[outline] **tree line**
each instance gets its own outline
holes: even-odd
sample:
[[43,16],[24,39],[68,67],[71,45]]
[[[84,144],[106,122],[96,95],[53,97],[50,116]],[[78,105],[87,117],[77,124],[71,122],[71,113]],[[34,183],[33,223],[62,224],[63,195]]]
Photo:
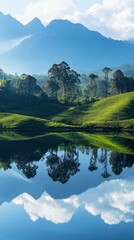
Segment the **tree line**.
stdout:
[[91,72],[88,77],[87,75],[88,81],[83,87],[82,82],[82,76],[78,73],[70,68],[70,67],[66,62],[62,61],[61,63],[52,65],[48,72],[48,75],[45,79],[44,83],[39,86],[38,82],[35,76],[24,74],[20,76],[16,74],[13,79],[6,78],[3,74],[2,69],[0,72],[0,78],[1,76],[0,85],[0,101],[2,102],[7,101],[13,99],[17,104],[19,101],[19,99],[24,100],[23,103],[28,101],[32,103],[37,101],[37,99],[50,101],[67,103],[69,104],[84,103],[89,101],[98,100],[99,98],[112,96],[117,94],[121,94],[127,92],[134,91],[134,78],[130,76],[131,77],[124,76],[123,72],[119,68],[113,72],[111,68],[107,67],[102,69],[102,77]]
[[48,145],[40,144],[39,140],[36,144],[29,142],[21,141],[21,144],[18,140],[17,143],[6,142],[2,143],[0,155],[0,168],[6,171],[7,170],[12,168],[13,162],[18,169],[22,171],[22,172],[28,179],[33,178],[37,175],[37,170],[39,165],[38,162],[40,161],[44,161],[44,168],[45,166],[49,177],[51,177],[53,181],[58,181],[64,184],[73,176],[78,173],[81,169],[80,158],[80,152],[85,153],[88,157],[88,169],[91,174],[99,169],[100,169],[100,173],[103,178],[108,179],[112,174],[119,175],[124,171],[124,169],[133,167],[134,163],[134,155],[124,154],[125,153],[112,152],[108,150],[98,148],[98,147],[91,145],[90,146],[84,145],[79,146],[79,147],[74,144],[67,143],[63,143],[60,145],[54,145],[52,148]]

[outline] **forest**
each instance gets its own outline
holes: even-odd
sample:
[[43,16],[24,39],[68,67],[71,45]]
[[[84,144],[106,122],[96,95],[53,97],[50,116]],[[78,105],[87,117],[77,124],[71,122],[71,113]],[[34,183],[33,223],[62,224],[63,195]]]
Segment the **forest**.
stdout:
[[14,76],[12,75],[5,74],[1,68],[0,71],[0,111],[6,111],[10,109],[18,108],[22,108],[28,105],[33,105],[40,102],[45,101],[59,103],[73,106],[88,103],[119,94],[130,92],[134,91],[134,78],[130,76],[130,77],[124,75],[122,71],[119,69],[112,71],[112,69],[108,67],[103,68],[101,77],[94,73],[90,73],[89,75],[84,74],[80,74],[70,68],[70,67],[66,62],[62,61],[62,62],[58,64],[54,64],[48,71],[48,76],[40,76],[36,74],[32,76],[24,73],[18,77],[17,72]]

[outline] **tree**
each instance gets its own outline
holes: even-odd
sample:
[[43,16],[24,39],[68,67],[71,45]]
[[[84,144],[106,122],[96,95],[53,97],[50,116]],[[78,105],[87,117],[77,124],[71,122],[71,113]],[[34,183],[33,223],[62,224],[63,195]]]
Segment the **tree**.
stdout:
[[39,95],[43,94],[43,92],[41,88],[36,83],[37,80],[32,76],[30,75],[22,74],[18,80],[16,82],[14,86],[14,87],[16,91],[16,93],[18,93],[19,95],[32,96],[30,95],[41,96]]
[[11,81],[12,80],[5,79],[5,78],[1,80],[0,81],[0,89],[4,90],[5,91],[9,91],[11,87],[11,83],[10,85]]
[[134,91],[134,78],[132,77],[127,77],[127,92]]
[[59,83],[52,78],[48,81],[47,80],[46,89],[46,93],[48,94],[49,98],[54,99],[52,100],[57,100],[58,96],[58,91],[60,88]]
[[102,69],[102,71],[104,74],[105,80],[108,81],[109,79],[108,78],[108,74],[113,70],[107,67],[106,67]]
[[2,69],[0,67],[0,79],[6,78],[5,77],[6,75]]
[[90,82],[89,85],[90,90],[91,98],[96,98],[97,96],[98,91],[97,86],[97,82],[96,80],[98,77],[99,76],[92,73],[89,75]]
[[104,80],[101,81],[101,83],[102,93],[104,97],[108,97],[109,91],[108,93],[109,81],[109,73],[113,70],[107,67],[106,67],[102,69],[102,71],[104,74]]
[[70,69],[69,65],[65,62],[64,61],[59,64],[55,64],[49,69],[48,74],[48,78],[47,85],[49,89],[49,94],[50,92],[51,97],[59,100],[61,99],[65,101],[70,101],[74,100],[78,97],[79,93],[80,83],[80,75],[76,72],[74,70],[70,70]]
[[123,72],[120,70],[116,70],[113,75],[113,78],[111,80],[111,87],[112,95],[120,94],[124,92],[125,92],[125,87],[126,89],[125,85],[126,79],[124,76]]

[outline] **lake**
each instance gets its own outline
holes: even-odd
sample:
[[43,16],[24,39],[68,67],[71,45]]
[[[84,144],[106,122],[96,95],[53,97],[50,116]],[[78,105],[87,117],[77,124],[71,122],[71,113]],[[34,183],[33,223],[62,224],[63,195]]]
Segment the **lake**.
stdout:
[[82,239],[101,240],[105,239],[110,240],[134,240],[134,138],[133,134],[123,133],[109,133],[105,134],[101,133],[94,133],[90,134],[84,132],[74,133],[47,133],[43,134],[39,133],[38,134],[9,132],[5,131],[0,133],[0,234],[0,240],[45,240],[62,239],[66,240]]

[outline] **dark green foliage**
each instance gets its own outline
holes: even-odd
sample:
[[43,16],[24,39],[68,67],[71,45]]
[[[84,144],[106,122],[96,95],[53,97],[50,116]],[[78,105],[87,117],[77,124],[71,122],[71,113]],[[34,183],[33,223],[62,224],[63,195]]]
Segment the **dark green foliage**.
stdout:
[[6,75],[2,69],[0,69],[0,79],[2,79],[6,77]]
[[120,70],[116,70],[113,75],[113,78],[111,80],[111,91],[112,95],[121,94],[127,92],[134,91],[134,79],[132,77],[128,77],[124,76],[123,72]]
[[36,83],[37,80],[32,76],[24,74],[22,74],[18,80],[17,80],[15,85],[14,86],[16,93],[20,95],[30,96],[32,95],[37,96],[41,96],[43,92],[41,88]]
[[71,176],[72,176],[78,172],[80,167],[79,158],[78,152],[75,147],[72,146],[68,147],[64,147],[64,154],[58,157],[57,148],[56,151],[51,151],[47,157],[46,163],[48,174],[54,181],[58,181],[62,183],[63,184],[67,182]]
[[121,153],[113,152],[112,151],[110,158],[110,164],[112,165],[112,169],[113,173],[117,174],[115,175],[120,175],[120,174],[123,170],[123,169],[127,167],[127,168],[131,168],[132,167],[134,163],[134,159],[133,155],[129,155]]
[[98,76],[92,73],[92,74],[89,75],[90,82],[89,83],[90,92],[91,98],[97,98],[98,92],[97,85],[97,81],[95,80],[99,77]]
[[0,79],[0,89],[7,91],[9,91],[11,87],[11,83],[10,85],[11,81],[6,79],[2,79],[1,81]]
[[109,73],[113,70],[111,68],[107,67],[106,67],[102,69],[102,71],[104,74],[104,78],[101,82],[101,88],[102,96],[104,97],[108,97],[109,95]]
[[83,90],[83,94],[87,102],[90,98],[90,100],[95,99],[98,97],[98,90],[97,81],[98,75],[96,75],[92,73],[89,75],[89,82]]
[[76,72],[75,71],[70,69],[69,65],[65,62],[61,62],[60,64],[55,64],[49,69],[48,74],[47,88],[48,94],[49,97],[56,100],[62,100],[64,101],[71,102],[77,98],[78,96],[79,98],[80,88],[80,75]]

